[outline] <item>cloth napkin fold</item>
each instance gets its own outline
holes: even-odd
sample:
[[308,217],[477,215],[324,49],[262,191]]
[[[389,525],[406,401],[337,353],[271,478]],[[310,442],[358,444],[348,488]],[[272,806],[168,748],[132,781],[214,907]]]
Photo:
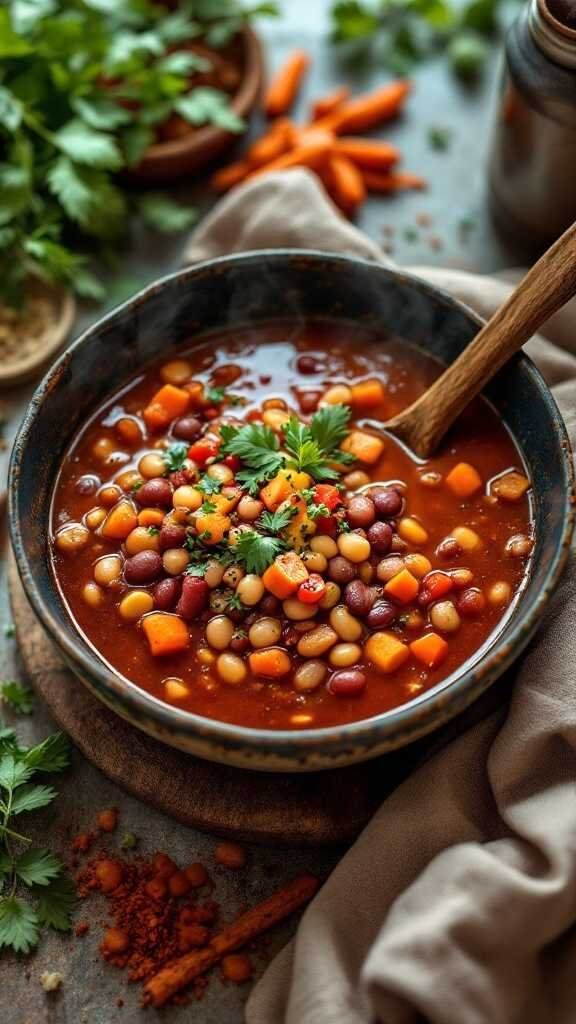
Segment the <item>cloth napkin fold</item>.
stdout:
[[[575,1024],[576,1008],[576,586],[572,561],[534,641],[517,667],[512,702],[458,738],[417,771],[389,797],[342,860],[305,913],[294,940],[277,957],[251,995],[247,1008],[247,1024],[423,1024]],[[310,172],[295,170],[250,182],[225,198],[190,239],[185,258],[189,262],[230,252],[275,247],[306,247],[350,253],[387,263],[381,248],[341,217]],[[576,310],[574,303],[547,323],[543,337],[534,337],[526,347],[552,387],[573,439],[576,432]],[[451,292],[487,317],[503,300],[512,286],[503,280],[447,270],[414,267],[412,271]]]

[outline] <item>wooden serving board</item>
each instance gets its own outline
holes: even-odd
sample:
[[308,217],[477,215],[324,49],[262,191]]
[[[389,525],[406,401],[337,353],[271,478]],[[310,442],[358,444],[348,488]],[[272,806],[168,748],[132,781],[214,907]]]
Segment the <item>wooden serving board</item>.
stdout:
[[215,764],[174,749],[142,733],[101,704],[66,667],[29,606],[12,560],[9,572],[9,588],[16,634],[23,661],[35,691],[46,703],[54,719],[88,760],[131,794],[183,824],[217,835],[276,846],[318,846],[350,843],[367,822],[382,800],[418,765],[471,723],[462,717],[439,732],[395,753],[352,767],[323,772],[300,774],[258,773]]

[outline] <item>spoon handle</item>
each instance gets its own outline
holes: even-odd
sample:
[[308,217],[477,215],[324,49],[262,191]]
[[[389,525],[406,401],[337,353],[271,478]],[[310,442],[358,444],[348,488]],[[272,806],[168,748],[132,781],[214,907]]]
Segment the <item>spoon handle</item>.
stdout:
[[576,294],[576,222],[542,256],[530,270],[504,303],[481,329],[470,344],[418,400],[386,424],[386,429],[402,440],[418,455],[424,458],[430,456],[458,415],[517,350],[545,323],[548,318]]

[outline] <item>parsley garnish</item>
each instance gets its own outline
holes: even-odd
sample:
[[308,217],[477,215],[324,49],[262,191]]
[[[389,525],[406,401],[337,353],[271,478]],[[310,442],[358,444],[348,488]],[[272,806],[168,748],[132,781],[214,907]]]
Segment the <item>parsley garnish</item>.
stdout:
[[241,611],[244,608],[241,598],[239,594],[233,593],[228,599],[226,603],[226,607],[231,610]]
[[218,494],[222,490],[223,482],[207,475],[204,475],[195,486],[205,494],[209,496],[214,494]]
[[206,390],[205,397],[208,402],[215,405],[221,404],[225,400],[226,394],[226,389],[221,386],[216,387],[211,387]]
[[314,520],[321,517],[330,517],[331,513],[329,508],[323,503],[313,503],[307,506],[307,515]]
[[327,406],[315,413],[309,426],[304,424],[293,415],[284,430],[286,447],[294,459],[294,463],[297,469],[307,473],[318,481],[333,479],[338,475],[336,470],[328,464],[331,460],[347,465],[354,461],[353,456],[341,450],[339,446],[348,434],[347,426],[351,413],[349,407],[341,404]]
[[147,529],[148,534],[151,536],[157,536],[160,532],[157,526],[149,526]]
[[188,454],[188,445],[182,442],[179,442],[172,445],[162,453],[162,457],[166,465],[166,472],[177,472],[184,468]]
[[236,560],[244,562],[248,573],[262,574],[266,569],[282,551],[286,550],[288,545],[281,539],[260,534],[252,530],[242,532],[235,548]]
[[257,423],[251,423],[239,428],[228,424],[223,424],[220,431],[222,440],[219,453],[237,455],[242,461],[245,467],[236,473],[236,479],[253,495],[257,494],[260,485],[275,475],[283,465],[283,458],[279,451],[279,440],[270,427]]
[[10,705],[13,710],[18,714],[27,715],[31,714],[33,709],[33,694],[31,690],[14,681],[2,681],[0,684],[0,694],[3,700]]
[[[0,948],[10,948],[17,952],[27,953],[38,943],[41,926],[47,925],[59,930],[68,930],[76,898],[74,884],[65,872],[60,861],[47,849],[32,846],[32,840],[21,832],[20,815],[48,805],[55,799],[56,792],[52,787],[32,781],[36,772],[51,773],[60,771],[68,765],[70,753],[67,738],[62,734],[54,734],[33,748],[20,747],[13,731],[0,725],[0,879],[3,884],[3,893],[0,897]],[[26,890],[30,899],[23,898]]]
[[143,486],[144,481],[143,480],[139,480],[134,483],[130,489],[131,493],[134,494]]
[[267,533],[275,534],[279,533],[288,526],[292,518],[297,511],[296,506],[290,506],[285,508],[281,508],[273,512],[266,511],[262,513],[257,522],[256,525]]
[[6,623],[3,627],[3,633],[6,638],[13,638],[15,635],[15,627],[13,623]]
[[338,533],[345,533],[350,532],[350,526],[348,522],[345,518],[338,518],[337,523]]
[[207,500],[206,499],[200,507],[199,512],[202,515],[209,515],[217,511],[217,506],[214,502]]

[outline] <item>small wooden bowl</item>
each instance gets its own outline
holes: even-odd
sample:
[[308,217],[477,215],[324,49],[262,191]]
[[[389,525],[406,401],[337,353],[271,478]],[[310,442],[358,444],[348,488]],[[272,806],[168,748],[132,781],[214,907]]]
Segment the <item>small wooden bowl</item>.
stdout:
[[6,364],[0,364],[0,389],[16,386],[21,384],[38,374],[55,355],[62,346],[71,330],[76,312],[76,303],[72,294],[64,288],[50,284],[35,276],[29,279],[27,290],[32,294],[45,296],[55,309],[56,315],[54,319],[37,339],[33,350],[15,361],[10,361]]
[[[181,178],[205,165],[232,145],[239,136],[215,126],[205,126],[177,139],[153,144],[147,150],[140,164],[126,175],[127,179],[135,182],[162,183]],[[260,40],[249,25],[240,30],[244,43],[244,70],[240,87],[230,103],[231,110],[241,118],[246,118],[258,100],[264,80],[264,61]]]

